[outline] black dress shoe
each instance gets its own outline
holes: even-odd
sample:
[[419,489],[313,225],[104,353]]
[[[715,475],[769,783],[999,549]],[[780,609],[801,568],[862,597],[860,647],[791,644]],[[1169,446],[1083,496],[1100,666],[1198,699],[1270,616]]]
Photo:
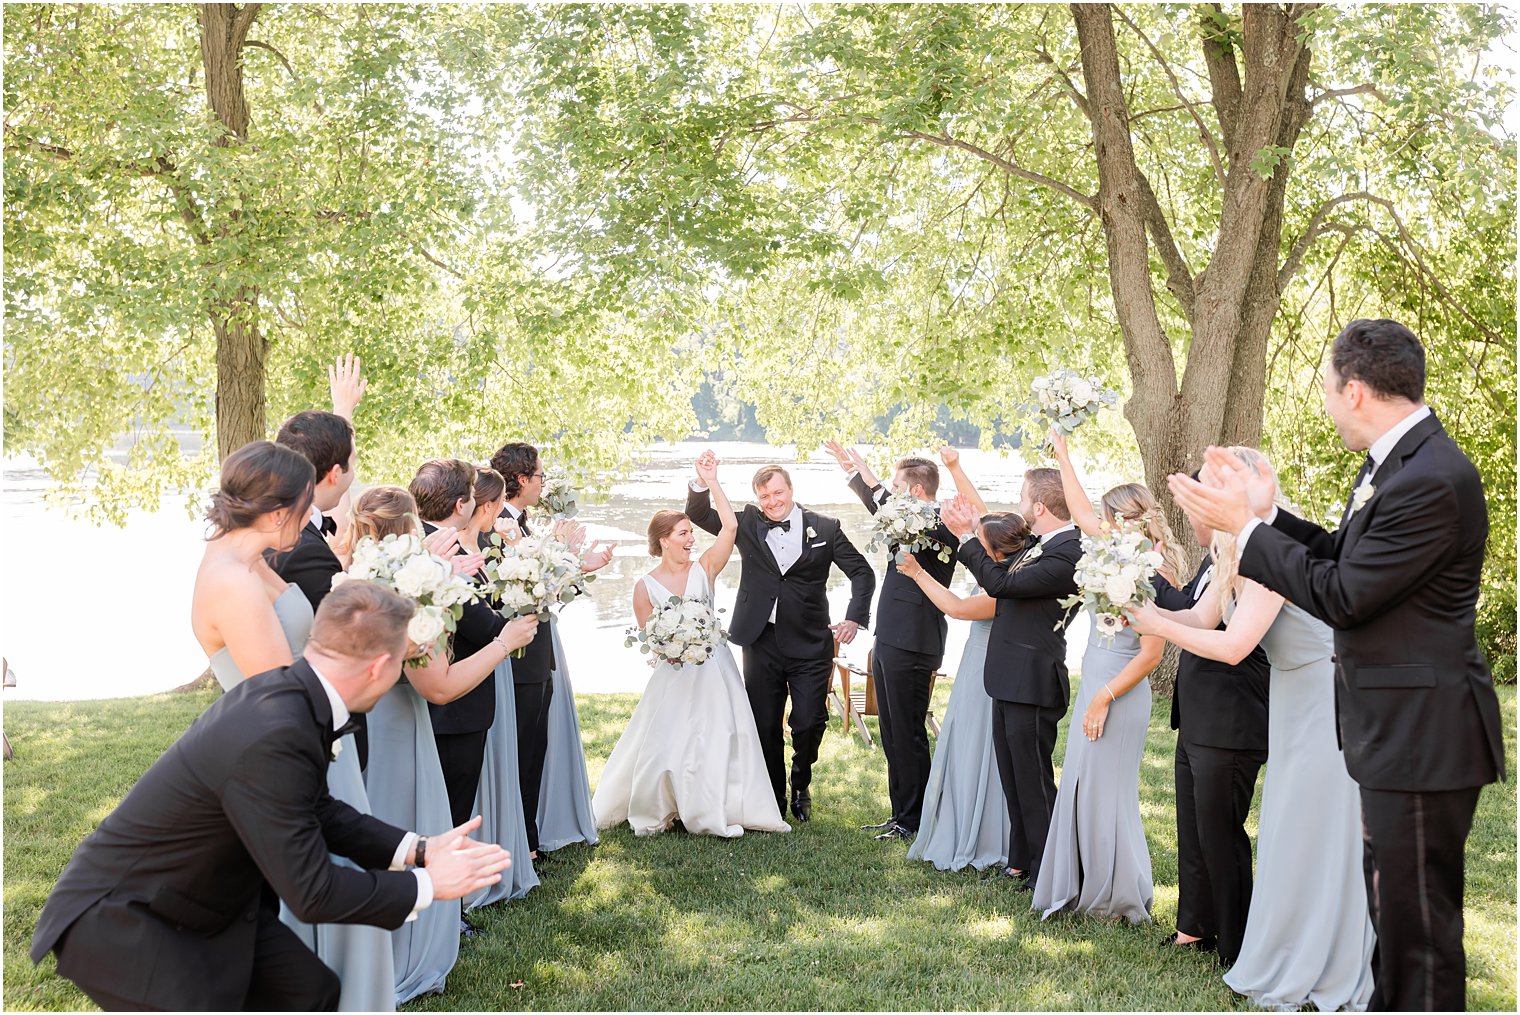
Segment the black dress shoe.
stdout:
[[799,822],[809,822],[811,817],[811,802],[810,795],[805,791],[793,792],[791,804],[791,812]]
[[1178,940],[1175,933],[1161,940],[1159,947],[1163,950],[1174,949],[1187,949],[1202,952],[1213,952],[1216,947],[1216,939],[1212,937],[1203,937],[1193,941],[1182,942]]
[[1015,872],[1009,868],[1000,866],[988,870],[980,879],[981,881],[992,882],[1018,881],[1027,883],[1027,873],[1021,871]]
[[915,834],[912,830],[908,829],[901,825],[893,823],[887,830],[875,836],[875,840],[885,842],[900,839],[906,841],[911,841]]
[[880,832],[885,831],[893,827],[896,823],[894,819],[889,818],[880,823],[864,825],[860,826],[861,830],[876,832]]
[[478,935],[481,931],[477,927],[462,917],[461,916],[459,933],[462,938],[472,938]]

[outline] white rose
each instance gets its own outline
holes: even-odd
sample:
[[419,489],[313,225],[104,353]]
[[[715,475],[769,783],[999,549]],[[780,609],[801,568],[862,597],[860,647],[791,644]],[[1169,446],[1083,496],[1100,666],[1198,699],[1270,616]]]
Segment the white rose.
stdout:
[[435,607],[423,607],[415,612],[408,625],[408,637],[416,644],[425,648],[431,645],[444,633],[445,625],[442,611]]
[[397,590],[402,594],[414,599],[436,586],[439,580],[439,567],[448,567],[428,554],[419,554],[409,559],[397,572],[394,579]]
[[1070,396],[1072,401],[1079,406],[1087,406],[1093,399],[1093,388],[1086,380],[1076,379],[1070,387]]
[[1109,601],[1115,604],[1128,603],[1136,594],[1136,584],[1134,580],[1126,578],[1121,575],[1111,577],[1105,582],[1104,589],[1105,594]]
[[331,581],[331,588],[335,589],[341,584],[352,577],[349,573],[340,571],[332,576]]

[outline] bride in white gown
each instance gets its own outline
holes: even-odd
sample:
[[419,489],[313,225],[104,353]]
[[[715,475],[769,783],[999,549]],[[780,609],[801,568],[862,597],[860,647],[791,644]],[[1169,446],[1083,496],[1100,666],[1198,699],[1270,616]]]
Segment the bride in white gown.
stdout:
[[[790,831],[777,808],[743,681],[729,646],[721,645],[705,664],[659,662],[603,772],[591,805],[598,829],[628,822],[638,836],[668,831],[678,820],[689,833],[738,838],[747,830]],[[695,534],[691,521],[679,511],[661,510],[649,524],[649,550],[661,563],[635,586],[634,617],[642,627],[658,604],[677,596],[713,603],[713,580],[732,556],[737,528],[736,514],[717,481],[717,458],[707,451],[697,462],[697,475],[711,490],[722,525],[715,544],[694,561]]]

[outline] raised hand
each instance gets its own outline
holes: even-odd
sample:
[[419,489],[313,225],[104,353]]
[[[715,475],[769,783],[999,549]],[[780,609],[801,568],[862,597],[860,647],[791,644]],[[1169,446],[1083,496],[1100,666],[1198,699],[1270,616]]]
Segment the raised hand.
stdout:
[[[1259,517],[1266,519],[1274,508],[1278,487],[1275,472],[1264,457],[1249,464],[1224,448],[1212,447],[1205,452],[1206,470],[1212,467],[1216,475],[1219,469],[1230,469],[1241,482],[1245,490],[1250,508]],[[1209,478],[1201,474],[1207,484]]]
[[594,540],[582,557],[582,567],[584,571],[589,572],[596,571],[610,563],[614,554],[614,547],[611,543],[603,547],[599,540]]
[[941,505],[941,518],[945,525],[957,536],[965,536],[975,531],[975,522],[969,502],[962,494],[945,501]]
[[447,900],[459,898],[500,881],[500,872],[512,866],[510,854],[495,843],[483,843],[468,838],[468,834],[479,827],[482,818],[477,815],[469,821],[449,831],[430,838],[427,849],[425,867],[431,877],[434,899]]
[[711,487],[717,482],[717,473],[719,460],[711,451],[707,451],[697,459],[695,467],[697,475],[704,485]]
[[493,522],[493,531],[500,536],[505,544],[510,545],[516,544],[522,537],[522,532],[517,522],[508,515],[499,515]]
[[587,534],[587,530],[585,526],[570,519],[560,519],[553,524],[553,533],[555,537],[566,544],[573,553],[579,554]]
[[846,450],[840,442],[833,440],[823,441],[822,446],[825,452],[830,455],[843,470],[848,473],[858,471],[852,456],[853,449]]
[[334,413],[352,422],[354,410],[367,389],[367,382],[362,376],[360,359],[351,353],[339,357],[333,365],[328,368],[330,391]]
[[1058,461],[1064,462],[1069,461],[1068,438],[1065,432],[1056,427],[1051,427],[1048,433],[1047,440],[1053,454]]
[[451,557],[460,546],[457,529],[445,526],[437,529],[423,538],[423,547],[432,554],[443,557]]
[[1244,464],[1226,451],[1221,459],[1213,453],[1222,449],[1211,447],[1206,454],[1209,484],[1194,480],[1186,474],[1176,473],[1168,477],[1168,485],[1177,503],[1191,519],[1219,532],[1238,534],[1254,515],[1243,478]]
[[947,468],[953,469],[958,466],[960,459],[960,451],[948,445],[943,445],[938,450],[941,461]]

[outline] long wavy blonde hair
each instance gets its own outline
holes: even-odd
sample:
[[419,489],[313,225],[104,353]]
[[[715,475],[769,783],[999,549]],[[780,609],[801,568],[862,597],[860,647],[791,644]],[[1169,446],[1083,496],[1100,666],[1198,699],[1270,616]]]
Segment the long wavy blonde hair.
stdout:
[[[1215,530],[1210,543],[1210,552],[1214,561],[1215,573],[1213,581],[1221,590],[1221,614],[1226,618],[1232,614],[1242,592],[1245,580],[1239,573],[1240,556],[1237,538],[1235,534]],[[1259,450],[1243,446],[1233,446],[1226,449],[1255,473],[1260,474],[1262,465],[1270,468],[1270,462]],[[1281,488],[1277,487],[1274,492],[1274,502],[1279,506],[1296,512],[1296,508],[1282,495]]]
[[1107,518],[1130,522],[1139,522],[1163,559],[1162,574],[1175,586],[1179,586],[1187,570],[1187,561],[1159,505],[1149,490],[1141,484],[1127,483],[1112,488],[1101,497],[1101,506]]
[[408,490],[399,486],[383,485],[367,489],[354,504],[351,519],[339,551],[350,556],[356,543],[366,536],[379,540],[388,535],[417,534],[421,532],[416,501]]

